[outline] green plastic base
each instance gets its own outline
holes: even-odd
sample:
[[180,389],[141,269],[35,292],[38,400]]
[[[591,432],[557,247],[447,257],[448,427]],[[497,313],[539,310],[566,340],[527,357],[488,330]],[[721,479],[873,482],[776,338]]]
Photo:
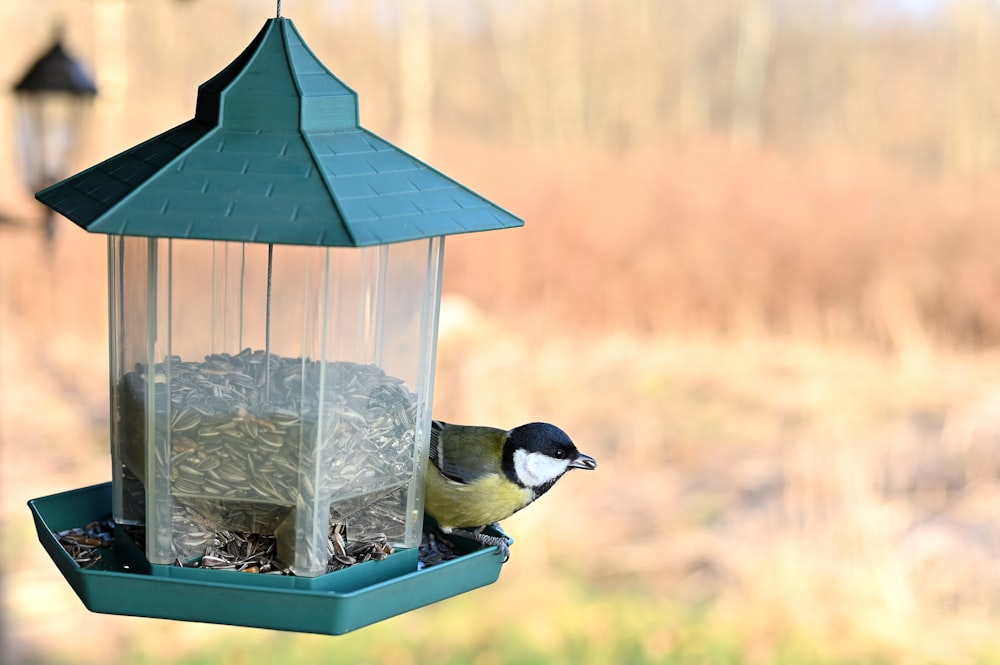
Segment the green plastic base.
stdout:
[[418,549],[398,550],[383,561],[372,561],[314,578],[295,577],[188,568],[150,564],[129,537],[118,537],[113,547],[102,550],[102,557],[93,567],[81,568],[62,547],[54,533],[104,519],[111,514],[111,483],[106,483],[28,501],[40,540],[50,557],[89,610],[100,613],[160,618],[335,635],[346,633],[391,617],[497,581],[503,561],[496,548],[473,551],[459,558],[417,571]]

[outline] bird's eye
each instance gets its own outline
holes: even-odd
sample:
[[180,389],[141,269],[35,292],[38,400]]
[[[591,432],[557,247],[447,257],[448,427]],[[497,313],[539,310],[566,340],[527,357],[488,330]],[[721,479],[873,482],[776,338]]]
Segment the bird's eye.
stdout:
[[554,456],[558,459],[562,459],[566,457],[566,452],[562,449],[558,449],[554,451]]

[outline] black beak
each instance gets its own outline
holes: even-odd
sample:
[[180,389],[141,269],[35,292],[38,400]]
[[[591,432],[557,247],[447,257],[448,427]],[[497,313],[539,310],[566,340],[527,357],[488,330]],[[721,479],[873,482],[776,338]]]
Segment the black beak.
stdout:
[[593,470],[597,468],[597,462],[594,458],[582,453],[579,453],[576,459],[572,461],[569,465],[570,468],[577,468],[587,470]]

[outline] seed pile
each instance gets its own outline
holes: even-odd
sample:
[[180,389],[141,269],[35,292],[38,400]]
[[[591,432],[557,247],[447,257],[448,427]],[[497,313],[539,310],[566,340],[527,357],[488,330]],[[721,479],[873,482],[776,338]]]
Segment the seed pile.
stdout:
[[421,569],[439,564],[461,556],[461,552],[453,545],[448,541],[440,538],[432,531],[424,531],[420,547],[419,558],[419,566]]
[[93,521],[84,526],[61,531],[54,533],[58,541],[77,564],[84,568],[89,568],[101,560],[100,548],[110,547],[114,540],[114,525],[110,518],[100,521]]
[[[405,532],[406,492],[412,471],[417,399],[399,380],[376,366],[285,357],[247,349],[237,354],[211,354],[200,363],[171,356],[152,368],[155,437],[153,442],[158,464],[171,479],[175,555],[182,559],[203,546],[218,529],[270,532],[289,507],[309,507],[316,500],[331,504],[331,521],[350,521],[352,533],[362,538],[382,532],[390,540],[401,540]],[[140,363],[122,378],[118,389],[119,435],[126,476],[128,515],[143,516],[146,426],[146,391],[150,369]]]
[[[201,557],[187,564],[178,559],[174,565],[210,569],[269,574],[292,575],[291,570],[278,559],[276,539],[272,536],[225,531],[220,531],[215,538],[215,546],[211,548]],[[375,560],[384,560],[393,550],[384,535],[365,541],[346,542],[346,525],[334,525],[331,530],[327,551],[327,572],[334,572],[355,564]]]
[[[175,566],[281,575],[293,575],[290,569],[277,558],[276,540],[274,536],[226,531],[221,531],[213,536],[213,543],[202,556],[189,561],[175,560]],[[346,525],[338,524],[331,527],[327,551],[328,555],[327,572],[333,572],[358,563],[384,559],[394,551],[383,533],[368,541],[347,542]],[[113,523],[110,518],[99,522],[95,521],[82,528],[75,528],[55,533],[60,543],[78,565],[84,568],[90,567],[102,557],[97,549],[113,546],[115,539]],[[432,531],[425,531],[419,550],[419,569],[427,568],[462,556],[461,552],[450,543],[440,538]],[[141,549],[146,541],[143,527],[125,526],[124,530]]]

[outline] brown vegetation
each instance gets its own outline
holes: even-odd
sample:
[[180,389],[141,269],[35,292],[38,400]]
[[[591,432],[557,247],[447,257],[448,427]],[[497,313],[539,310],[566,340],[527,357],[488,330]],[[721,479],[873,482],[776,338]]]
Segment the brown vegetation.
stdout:
[[[831,154],[792,159],[764,151],[734,150],[709,141],[629,156],[501,151],[478,160],[483,170],[477,173],[467,145],[455,161],[483,190],[505,191],[501,200],[528,219],[526,229],[484,237],[459,237],[449,241],[446,286],[479,302],[509,322],[542,316],[544,326],[655,333],[780,334],[805,335],[819,340],[863,342],[894,350],[915,343],[978,348],[1000,342],[1000,267],[995,259],[1000,249],[1000,180],[992,176],[971,181],[945,181],[909,175],[880,163]],[[476,279],[481,266],[489,266],[498,279]],[[533,166],[529,174],[515,166],[528,161]]]

